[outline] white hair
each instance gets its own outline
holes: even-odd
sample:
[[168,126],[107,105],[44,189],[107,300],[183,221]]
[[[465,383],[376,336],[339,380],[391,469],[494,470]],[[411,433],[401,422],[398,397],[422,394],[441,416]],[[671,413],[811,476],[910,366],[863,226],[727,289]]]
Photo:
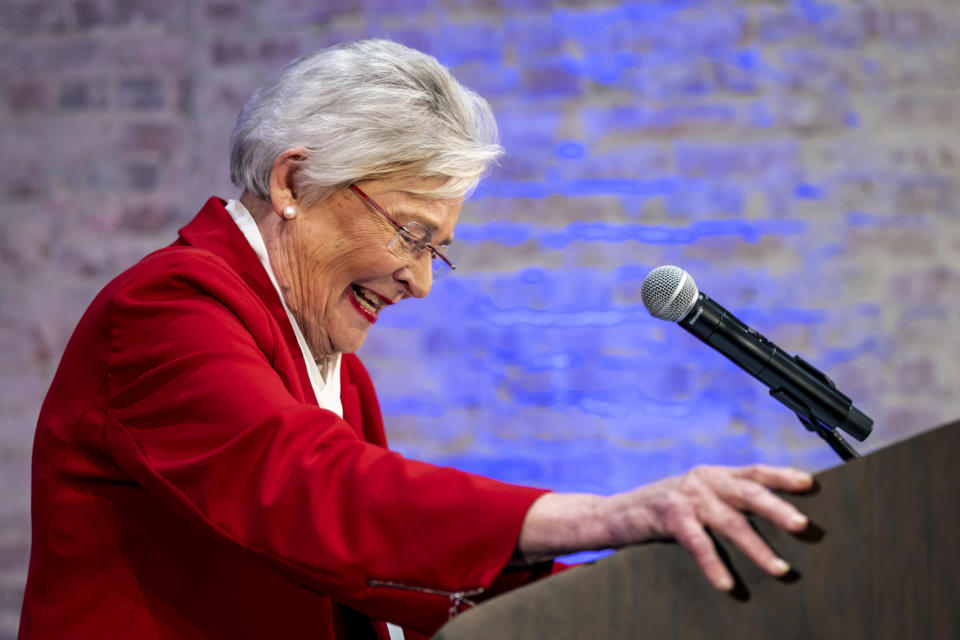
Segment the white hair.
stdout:
[[382,178],[439,178],[435,187],[417,192],[431,198],[466,197],[502,152],[498,142],[497,127],[487,101],[463,86],[433,57],[388,40],[374,39],[345,43],[301,57],[285,66],[275,77],[255,92],[240,112],[231,136],[231,177],[234,184],[269,200],[269,182],[273,164],[284,151],[299,147],[307,150],[294,179],[305,206],[317,202],[354,182]]

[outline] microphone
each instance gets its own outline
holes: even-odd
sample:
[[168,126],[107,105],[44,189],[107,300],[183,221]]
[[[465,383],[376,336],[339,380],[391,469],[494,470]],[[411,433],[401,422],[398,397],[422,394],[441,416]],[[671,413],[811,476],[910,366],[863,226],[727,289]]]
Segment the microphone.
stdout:
[[675,266],[661,266],[652,270],[643,282],[641,294],[645,307],[655,318],[675,322],[769,387],[771,395],[800,416],[812,420],[832,430],[839,428],[862,442],[872,432],[873,420],[854,407],[851,399],[841,393],[827,376],[798,356],[790,356],[764,337],[746,325],[698,289],[691,276],[684,270]]

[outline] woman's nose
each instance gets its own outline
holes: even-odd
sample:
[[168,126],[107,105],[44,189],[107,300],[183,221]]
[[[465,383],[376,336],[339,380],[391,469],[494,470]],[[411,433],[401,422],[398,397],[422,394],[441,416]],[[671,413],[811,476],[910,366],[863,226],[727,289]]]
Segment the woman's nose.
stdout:
[[432,287],[433,273],[432,259],[429,251],[424,251],[418,256],[413,258],[394,274],[395,279],[400,282],[411,297],[423,298],[428,295]]

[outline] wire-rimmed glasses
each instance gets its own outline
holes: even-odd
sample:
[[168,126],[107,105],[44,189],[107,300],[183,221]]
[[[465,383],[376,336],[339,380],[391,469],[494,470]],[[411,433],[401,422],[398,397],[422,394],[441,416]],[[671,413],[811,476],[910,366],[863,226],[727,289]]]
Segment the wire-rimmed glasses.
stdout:
[[456,268],[453,262],[428,241],[432,234],[422,223],[412,220],[403,225],[400,224],[358,187],[351,183],[348,187],[362,198],[397,229],[397,233],[387,245],[393,255],[404,260],[414,260],[426,250],[430,250],[433,276],[436,280],[447,275]]

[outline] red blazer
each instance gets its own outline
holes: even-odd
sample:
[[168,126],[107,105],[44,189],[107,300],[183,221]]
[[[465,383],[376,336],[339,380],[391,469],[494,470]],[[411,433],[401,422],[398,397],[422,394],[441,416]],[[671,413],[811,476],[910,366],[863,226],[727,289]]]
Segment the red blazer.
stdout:
[[110,283],[91,304],[69,342],[41,411],[34,446],[32,486],[32,551],[21,620],[21,638],[303,638],[386,637],[385,619],[425,634],[433,633],[460,603],[458,592],[480,592],[480,597],[547,571],[505,571],[528,507],[542,492],[406,459],[387,450],[380,411],[369,376],[355,355],[342,356],[343,419],[317,406],[299,348],[280,301],[259,261],[219,200],[211,199],[171,246],[151,254]]

